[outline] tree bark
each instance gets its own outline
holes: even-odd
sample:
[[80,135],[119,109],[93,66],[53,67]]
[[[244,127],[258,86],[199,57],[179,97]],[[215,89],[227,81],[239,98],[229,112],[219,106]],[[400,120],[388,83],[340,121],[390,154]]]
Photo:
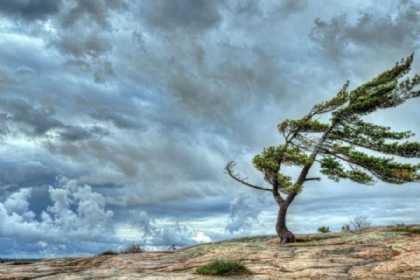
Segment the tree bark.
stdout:
[[279,209],[277,218],[276,229],[277,234],[280,238],[281,244],[287,244],[285,243],[295,242],[295,238],[294,234],[290,231],[288,229],[286,225],[286,217],[289,204],[285,202],[281,203]]

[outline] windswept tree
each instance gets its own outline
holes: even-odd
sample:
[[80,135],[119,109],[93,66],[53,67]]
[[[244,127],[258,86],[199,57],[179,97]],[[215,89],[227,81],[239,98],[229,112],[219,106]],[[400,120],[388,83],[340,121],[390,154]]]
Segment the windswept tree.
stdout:
[[[397,106],[412,98],[420,97],[420,75],[408,76],[414,55],[410,55],[382,74],[354,89],[350,90],[347,81],[334,97],[313,107],[307,115],[300,119],[292,120],[286,119],[278,125],[278,130],[285,140],[282,144],[265,148],[262,153],[255,156],[253,162],[256,169],[261,172],[269,187],[256,185],[249,182],[234,171],[235,162],[229,162],[226,167],[228,175],[242,184],[257,190],[271,192],[279,207],[276,227],[276,231],[282,243],[294,242],[295,238],[286,225],[286,215],[289,207],[308,181],[320,180],[320,177],[312,177],[307,174],[316,163],[320,165],[320,173],[337,182],[341,179],[347,179],[362,184],[372,184],[376,179],[387,183],[398,184],[419,181],[420,177],[420,164],[415,164],[397,161],[399,158],[420,158],[420,143],[407,141],[415,135],[410,131],[394,131],[390,128],[366,121],[364,117],[376,111]],[[295,179],[281,172],[284,166],[298,166],[300,173]],[[320,121],[324,119],[329,121]]]

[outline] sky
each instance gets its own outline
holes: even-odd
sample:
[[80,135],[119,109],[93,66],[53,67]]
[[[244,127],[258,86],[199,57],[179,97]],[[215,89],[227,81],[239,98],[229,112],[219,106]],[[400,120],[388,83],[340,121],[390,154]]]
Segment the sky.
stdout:
[[[287,0],[151,0],[139,1],[117,0],[1,0],[0,8],[0,258],[46,257],[96,254],[109,249],[117,250],[135,242],[148,249],[165,249],[175,244],[178,248],[198,243],[259,234],[274,234],[276,206],[271,196],[242,186],[230,179],[223,170],[227,162],[235,160],[239,171],[251,181],[262,184],[263,180],[251,164],[252,158],[266,146],[280,144],[282,140],[275,127],[284,119],[302,117],[315,103],[335,95],[347,79],[351,88],[372,78],[419,48],[420,24],[420,2],[412,0],[331,1]],[[378,182],[372,186],[363,186],[343,180],[338,184],[325,178],[319,182],[308,182],[289,210],[288,227],[296,233],[315,232],[318,227],[325,226],[338,230],[355,216],[366,216],[373,225],[403,223],[420,223],[420,183],[396,186]],[[375,113],[370,120],[402,130],[419,132],[419,100],[413,100],[397,108]],[[412,72],[420,72],[420,58],[416,55]]]

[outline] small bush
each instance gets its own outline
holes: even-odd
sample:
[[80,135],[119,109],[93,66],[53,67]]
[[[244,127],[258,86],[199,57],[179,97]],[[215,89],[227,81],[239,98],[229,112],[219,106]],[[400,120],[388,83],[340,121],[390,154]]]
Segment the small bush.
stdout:
[[353,230],[355,231],[359,231],[359,232],[370,227],[371,225],[371,223],[369,222],[367,217],[363,216],[355,216],[350,222],[350,224]]
[[318,228],[318,232],[322,233],[326,233],[330,232],[330,228],[328,227],[323,226]]
[[222,260],[215,260],[208,264],[200,267],[195,271],[199,274],[206,275],[232,275],[245,274],[249,274],[250,272],[245,266],[240,263],[236,261]]
[[136,254],[144,252],[144,250],[140,247],[141,246],[137,244],[133,244],[131,245],[125,249],[121,251],[121,254]]
[[105,251],[99,254],[98,256],[107,256],[114,255],[118,255],[118,253],[114,251],[110,250],[106,251]]

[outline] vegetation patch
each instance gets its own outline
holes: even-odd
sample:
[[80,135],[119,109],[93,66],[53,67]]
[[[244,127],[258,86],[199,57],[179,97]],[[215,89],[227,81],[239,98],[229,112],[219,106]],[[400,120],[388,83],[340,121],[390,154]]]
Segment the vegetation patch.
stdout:
[[140,247],[141,246],[137,244],[133,244],[129,246],[125,249],[121,251],[121,254],[135,254],[142,253],[145,251]]
[[403,226],[398,226],[391,228],[391,231],[394,232],[400,232],[416,234],[420,234],[420,228],[418,227],[413,227],[407,226],[401,225]]
[[330,232],[330,228],[325,226],[320,227],[318,228],[318,232],[323,233],[329,233]]
[[123,254],[137,254],[142,253],[145,251],[137,244],[132,244],[124,249],[119,251],[108,250],[98,254],[98,256],[113,256]]
[[113,250],[108,250],[103,252],[99,254],[97,255],[99,256],[109,256],[118,255],[118,252],[112,251]]
[[197,268],[196,273],[203,275],[224,275],[222,276],[231,275],[236,275],[251,274],[251,272],[243,265],[239,262],[238,261],[224,260],[215,260],[206,265]]

